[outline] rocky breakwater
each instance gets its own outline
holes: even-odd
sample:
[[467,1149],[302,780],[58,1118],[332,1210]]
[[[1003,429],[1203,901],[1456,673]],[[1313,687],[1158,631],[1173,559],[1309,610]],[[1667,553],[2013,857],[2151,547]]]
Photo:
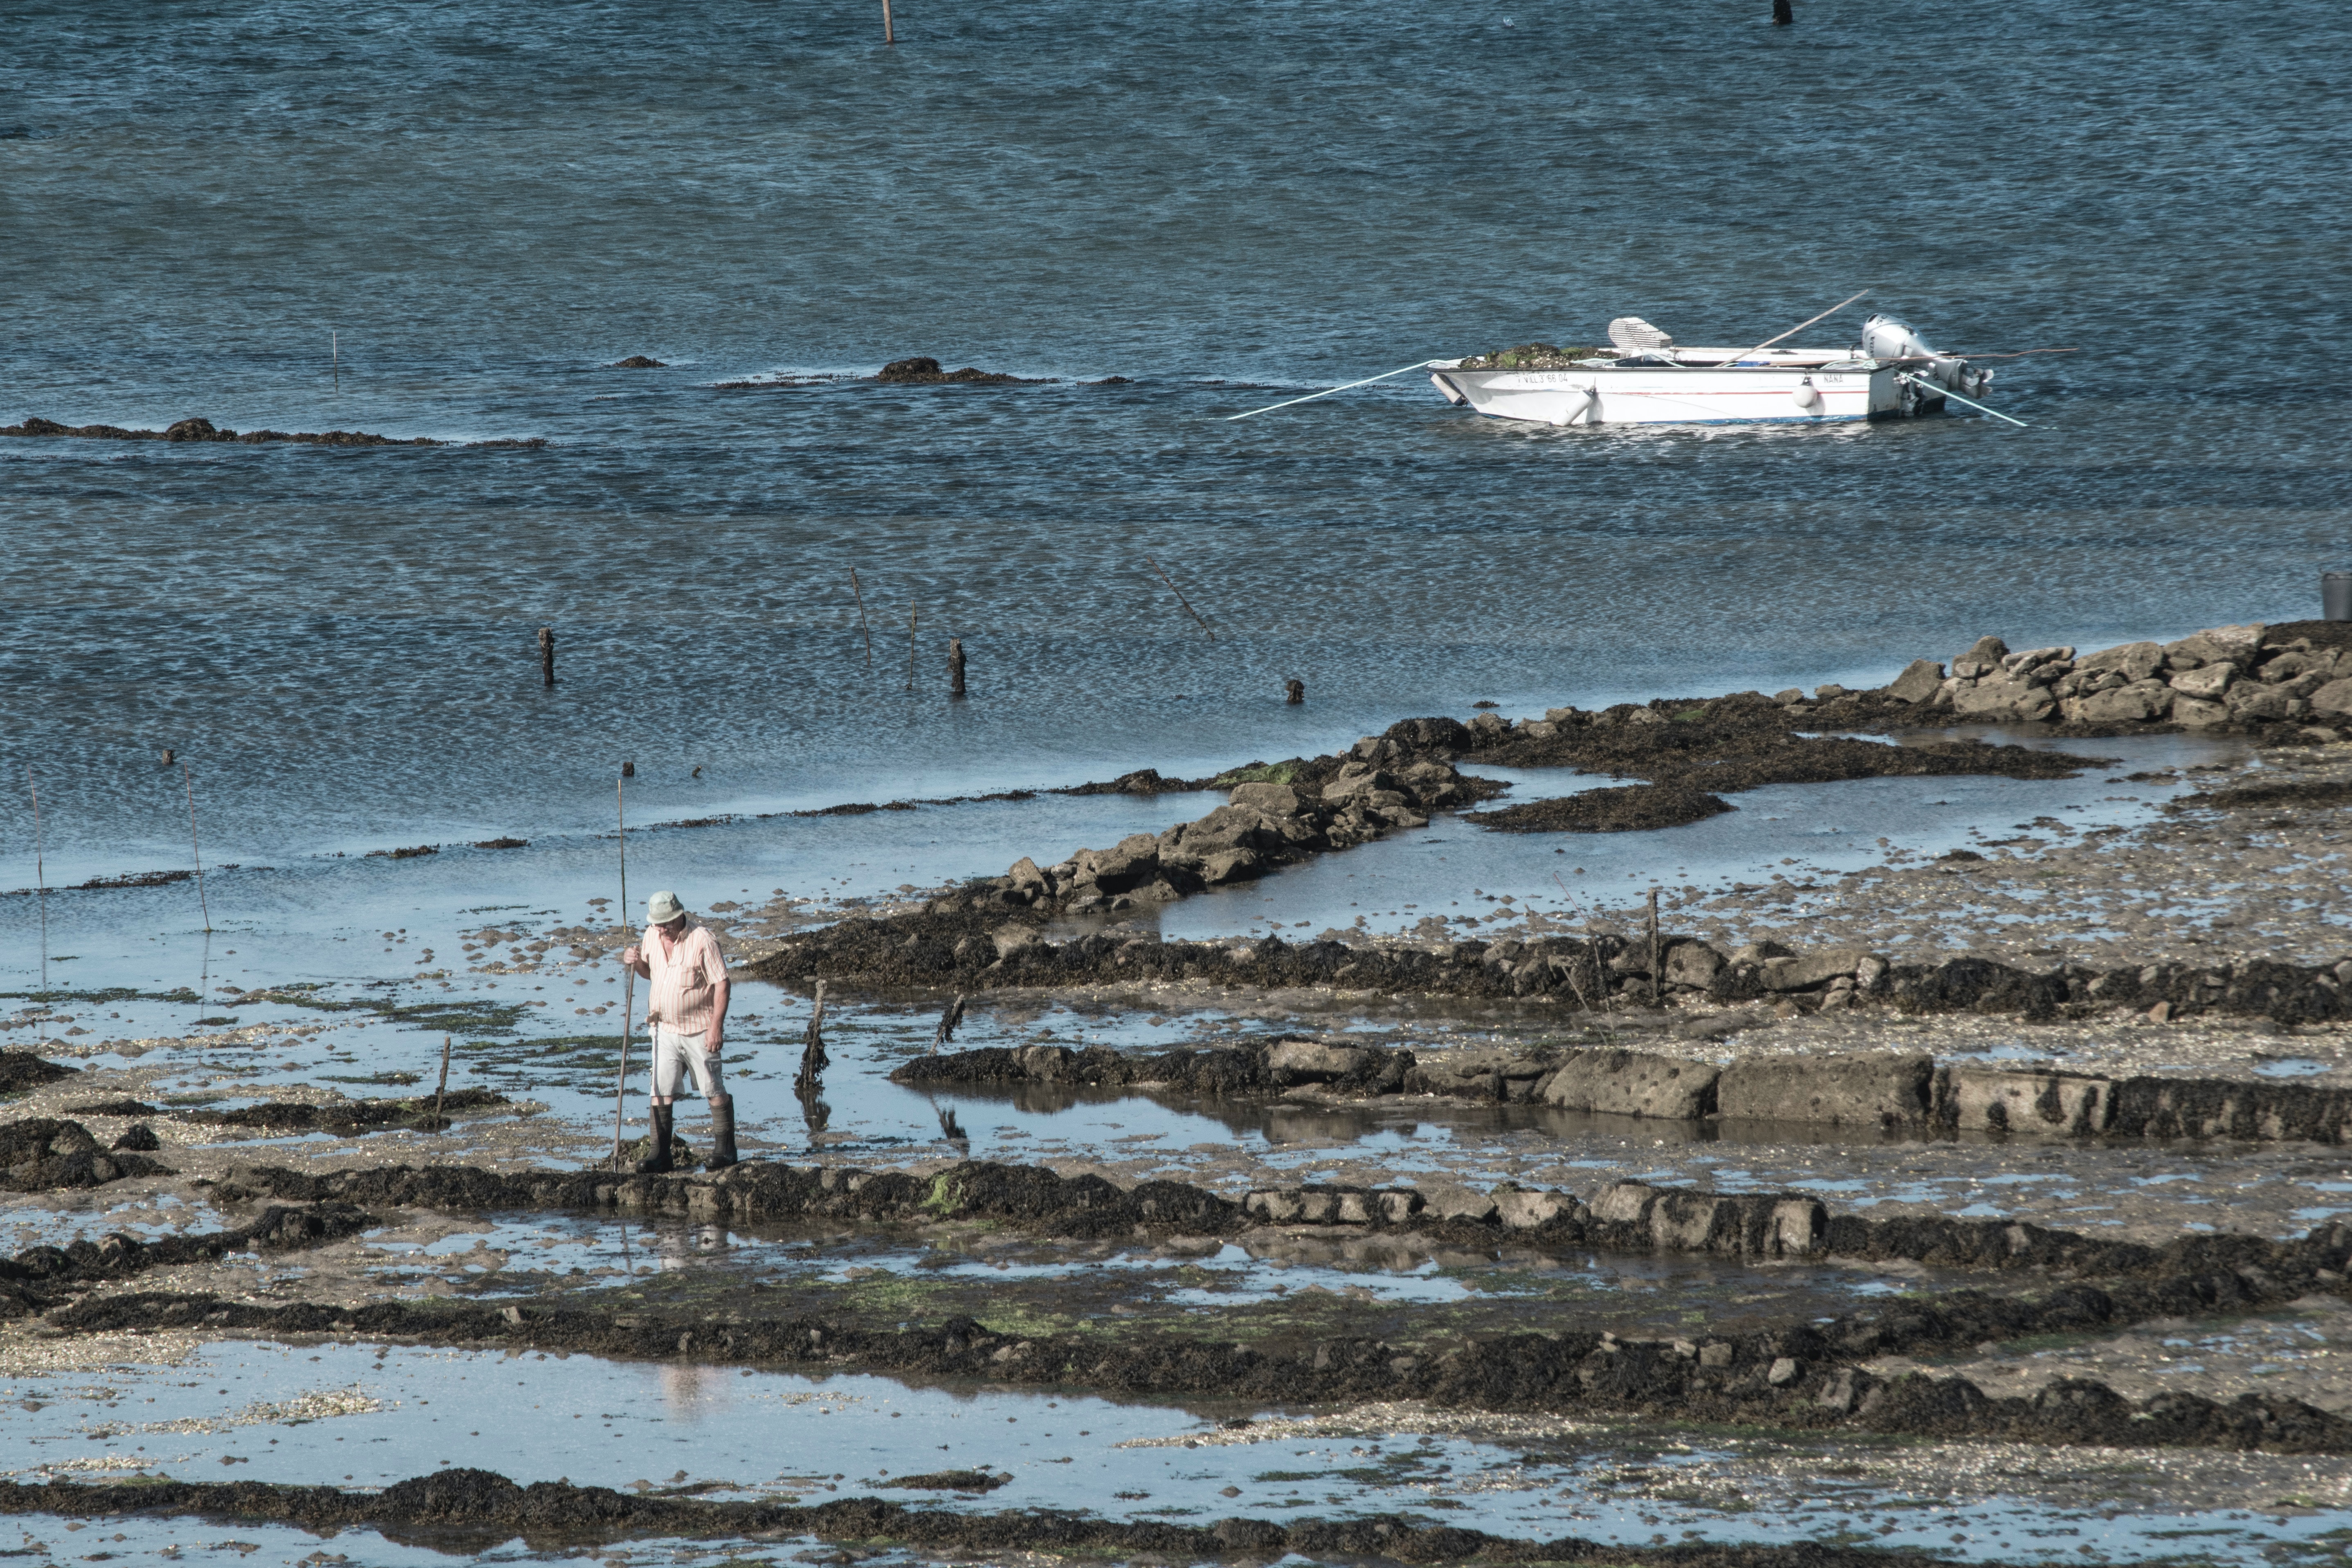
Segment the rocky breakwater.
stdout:
[[1504,1184],[1491,1191],[1309,1185],[1250,1191],[1238,1203],[1200,1188],[1157,1181],[1123,1190],[1097,1176],[965,1162],[928,1174],[746,1163],[713,1179],[448,1168],[240,1173],[247,1190],[310,1201],[507,1208],[580,1207],[676,1213],[710,1222],[799,1214],[863,1223],[972,1223],[1077,1238],[1207,1237],[1269,1227],[1411,1234],[1426,1241],[1709,1254],[1743,1260],[1898,1259],[2032,1279],[2030,1293],[1968,1288],[1777,1327],[1643,1342],[1567,1321],[1498,1340],[1398,1345],[1349,1334],[1268,1348],[1207,1340],[999,1331],[961,1317],[933,1328],[737,1310],[722,1314],[600,1306],[231,1301],[209,1293],[97,1294],[46,1313],[49,1327],[70,1334],[196,1326],[240,1335],[348,1332],[672,1362],[801,1365],[1086,1386],[1129,1394],[1276,1400],[1414,1399],[1450,1408],[1638,1411],[1685,1418],[2073,1442],[2337,1452],[2352,1449],[2352,1426],[2293,1400],[2245,1395],[2229,1405],[2182,1392],[2137,1405],[2101,1384],[2066,1378],[2031,1400],[1991,1400],[1967,1380],[1877,1376],[1868,1361],[2054,1332],[2107,1331],[2158,1318],[2248,1314],[2344,1285],[2352,1226],[2326,1225],[2296,1240],[2200,1234],[2154,1247],[2000,1219],[1845,1215],[1805,1193],[1724,1194],[1619,1182],[1591,1197]]
[[1576,1048],[1548,1045],[1439,1054],[1427,1058],[1361,1039],[1290,1036],[1235,1047],[1141,1054],[1046,1045],[919,1056],[892,1072],[892,1081],[913,1086],[1041,1084],[1222,1096],[1310,1094],[1318,1100],[1402,1094],[1542,1104],[1574,1112],[1693,1122],[1726,1121],[1844,1127],[1875,1132],[1999,1132],[2061,1137],[2215,1138],[2342,1145],[2352,1141],[2352,1090],[2291,1079],[2103,1074],[1936,1058],[1923,1052],[1882,1051],[1746,1055],[1727,1063],[1614,1046]]
[[1240,775],[1264,775],[1231,784],[1226,805],[1156,835],[1132,835],[1108,850],[1085,849],[1045,868],[1029,857],[1015,862],[1005,876],[935,904],[934,908],[1024,908],[1076,913],[1168,902],[1191,892],[1253,879],[1322,851],[1369,842],[1392,830],[1427,826],[1430,813],[1488,797],[1503,786],[1461,774],[1444,753],[1467,747],[1468,729],[1450,719],[1407,721],[1381,737],[1364,737],[1347,753],[1240,769]]
[[2137,641],[2079,656],[2073,647],[2054,646],[2011,651],[1999,637],[1985,637],[1946,667],[1930,660],[1915,661],[1885,692],[1948,720],[2047,721],[2103,731],[2158,722],[2189,729],[2305,727],[2307,740],[2336,741],[2352,731],[2352,626],[2335,623],[2296,623],[2275,627],[2254,624],[2213,627],[2168,644]]
[[202,416],[181,420],[163,430],[121,427],[100,424],[69,426],[40,417],[29,417],[16,426],[0,426],[0,437],[60,437],[84,439],[242,444],[293,443],[342,447],[457,446],[509,449],[539,449],[550,444],[542,437],[454,443],[428,437],[398,438],[357,431],[289,432],[264,429],[242,432],[216,426]]
[[1675,1031],[1715,1035],[1758,1020],[1748,1013],[1707,1013],[1705,1005],[1760,1004],[1785,1015],[1884,1005],[1908,1013],[2016,1014],[2037,1019],[2140,1012],[2168,1019],[2210,1015],[2266,1017],[2288,1025],[2352,1018],[2352,960],[2308,967],[2263,959],[2209,966],[2169,962],[2101,970],[2069,963],[2039,972],[1967,956],[1932,964],[1901,963],[1856,948],[1799,952],[1768,941],[1724,953],[1695,937],[1664,933],[1653,944],[1612,934],[1427,943],[1313,941],[1164,942],[1142,932],[1097,932],[1061,942],[1046,940],[1041,910],[1007,896],[1027,889],[1003,882],[940,901],[921,914],[846,921],[788,938],[779,950],[750,965],[752,976],[798,989],[821,977],[879,986],[957,989],[1178,985],[1527,999],[1601,1016],[1655,999],[1674,1011]]

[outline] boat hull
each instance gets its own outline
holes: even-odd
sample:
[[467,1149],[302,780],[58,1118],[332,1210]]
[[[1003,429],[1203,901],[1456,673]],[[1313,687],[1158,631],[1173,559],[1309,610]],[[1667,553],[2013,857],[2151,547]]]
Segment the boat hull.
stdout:
[[1941,411],[1943,397],[1922,394],[1889,366],[1831,370],[1763,366],[1717,369],[1659,367],[1594,367],[1561,370],[1438,370],[1431,379],[1450,402],[1496,417],[1559,426],[1619,424],[1717,425],[1759,423],[1821,424],[1906,417]]

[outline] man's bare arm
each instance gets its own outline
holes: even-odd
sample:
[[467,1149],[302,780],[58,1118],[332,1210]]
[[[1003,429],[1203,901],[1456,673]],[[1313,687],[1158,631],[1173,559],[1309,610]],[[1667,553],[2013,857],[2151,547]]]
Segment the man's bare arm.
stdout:
[[731,994],[731,981],[722,974],[718,980],[713,989],[711,1019],[706,1038],[706,1055],[715,1056],[719,1053],[723,1040],[723,1026]]

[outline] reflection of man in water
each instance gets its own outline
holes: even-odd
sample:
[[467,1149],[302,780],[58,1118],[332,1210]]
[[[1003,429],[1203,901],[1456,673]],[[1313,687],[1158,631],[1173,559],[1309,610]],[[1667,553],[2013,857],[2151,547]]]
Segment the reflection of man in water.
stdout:
[[703,1413],[703,1404],[712,1391],[706,1386],[702,1369],[697,1366],[666,1363],[660,1366],[660,1382],[664,1404],[673,1415],[698,1416]]
[[646,942],[625,949],[620,961],[650,981],[646,1022],[653,1039],[652,1115],[654,1148],[636,1169],[646,1173],[672,1171],[673,1103],[681,1068],[688,1072],[711,1108],[713,1149],[704,1169],[719,1171],[737,1163],[732,1100],[723,1084],[720,1058],[724,1022],[731,988],[719,944],[707,929],[690,924],[676,894],[660,890],[648,899]]

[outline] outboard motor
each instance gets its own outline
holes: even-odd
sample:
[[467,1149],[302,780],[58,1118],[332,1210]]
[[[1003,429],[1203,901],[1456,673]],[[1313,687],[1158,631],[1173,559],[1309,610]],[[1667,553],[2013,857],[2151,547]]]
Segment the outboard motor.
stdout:
[[1885,316],[1874,313],[1865,321],[1860,350],[1863,356],[1884,361],[1904,359],[1927,359],[1934,353],[1908,325]]
[[1910,360],[1908,369],[1924,380],[1967,396],[1980,395],[1991,378],[1991,372],[1976,369],[1957,356],[1936,353],[1908,324],[1875,313],[1865,321],[1860,352],[1864,356],[1882,361]]

